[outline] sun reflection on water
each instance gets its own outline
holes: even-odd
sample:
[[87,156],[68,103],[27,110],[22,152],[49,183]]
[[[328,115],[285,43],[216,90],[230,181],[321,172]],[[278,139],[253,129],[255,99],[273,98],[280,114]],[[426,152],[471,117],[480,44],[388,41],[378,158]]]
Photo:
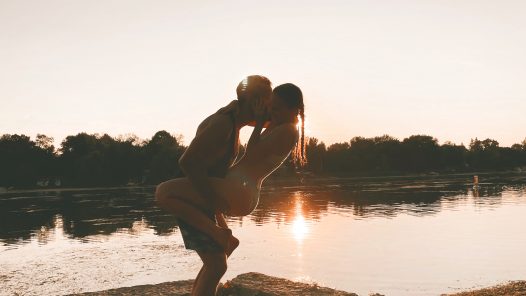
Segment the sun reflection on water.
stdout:
[[307,223],[303,214],[303,197],[299,191],[294,194],[294,198],[295,214],[294,219],[292,223],[292,228],[291,228],[294,239],[296,240],[298,244],[302,244],[309,232],[309,227]]
[[298,243],[302,243],[309,230],[304,218],[302,215],[297,215],[294,220],[293,222],[292,229],[294,237]]

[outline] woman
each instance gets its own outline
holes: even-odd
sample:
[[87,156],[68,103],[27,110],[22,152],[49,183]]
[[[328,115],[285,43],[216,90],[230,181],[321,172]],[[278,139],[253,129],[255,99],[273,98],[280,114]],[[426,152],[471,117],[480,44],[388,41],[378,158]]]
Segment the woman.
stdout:
[[[270,124],[263,133],[261,133],[265,120],[265,110],[264,103],[260,102],[258,120],[249,140],[244,157],[229,169],[225,178],[208,178],[220,198],[216,202],[218,207],[226,214],[232,216],[242,216],[250,214],[256,207],[258,203],[260,190],[263,180],[281,165],[291,152],[295,162],[301,164],[305,163],[304,124],[304,108],[302,92],[297,86],[289,83],[276,87],[273,91],[270,112]],[[187,178],[177,178],[162,183],[157,186],[155,195],[159,204],[163,205],[177,217],[208,235],[224,249],[226,254],[230,254],[237,244],[232,244],[232,233],[230,229],[218,226],[199,210],[194,208],[209,209],[209,202],[197,193]],[[297,128],[298,115],[302,121],[300,138]],[[165,204],[166,199],[171,201]]]

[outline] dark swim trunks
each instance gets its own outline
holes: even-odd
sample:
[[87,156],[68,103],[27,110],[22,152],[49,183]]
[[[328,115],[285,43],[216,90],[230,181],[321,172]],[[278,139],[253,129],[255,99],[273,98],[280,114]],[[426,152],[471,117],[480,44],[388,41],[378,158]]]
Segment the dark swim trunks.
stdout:
[[[211,252],[224,251],[211,237],[188,224],[180,219],[176,219],[184,242],[185,248],[197,251],[206,252]],[[237,157],[238,148],[237,148],[239,136],[235,127],[235,118],[232,112],[230,116],[234,124],[234,131],[232,134],[232,146],[228,150],[222,160],[223,163],[218,163],[215,167],[210,169],[208,173],[209,177],[215,177],[224,178],[228,169]],[[217,223],[214,213],[203,211],[207,217],[211,219],[216,225]]]
[[[184,243],[186,249],[189,249],[202,252],[212,252],[223,251],[223,249],[209,236],[190,225],[180,219],[177,219],[178,224]],[[206,216],[212,220],[213,222],[217,224],[214,213],[207,213],[205,212]]]

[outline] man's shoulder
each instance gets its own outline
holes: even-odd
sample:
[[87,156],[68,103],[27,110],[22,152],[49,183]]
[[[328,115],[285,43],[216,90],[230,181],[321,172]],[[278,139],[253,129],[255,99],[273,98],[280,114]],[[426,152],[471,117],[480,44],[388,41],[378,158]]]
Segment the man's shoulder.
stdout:
[[203,120],[198,127],[197,134],[200,134],[202,131],[207,130],[215,132],[227,131],[229,132],[233,129],[234,125],[231,115],[227,114],[219,113],[214,113]]

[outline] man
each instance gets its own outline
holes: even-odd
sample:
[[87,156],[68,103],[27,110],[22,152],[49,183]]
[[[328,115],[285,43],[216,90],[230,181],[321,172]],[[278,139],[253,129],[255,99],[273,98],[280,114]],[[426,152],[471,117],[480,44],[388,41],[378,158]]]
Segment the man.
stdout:
[[[221,227],[228,228],[222,213],[229,210],[217,207],[220,198],[210,184],[208,177],[225,177],[228,168],[233,164],[237,156],[239,144],[239,130],[244,126],[254,124],[256,111],[262,99],[269,106],[272,89],[270,81],[262,76],[254,75],[246,78],[237,86],[237,95],[238,99],[233,101],[227,106],[206,118],[198,127],[195,137],[179,160],[180,167],[195,189],[202,197],[209,201],[209,207],[205,211],[206,215]],[[213,240],[208,236],[182,221],[177,219],[186,248],[195,250],[203,262],[203,266],[199,272],[194,283],[192,295],[215,295],[219,281],[227,269],[226,259],[240,242],[232,236],[230,244],[232,248],[224,250]],[[158,201],[160,206],[168,208],[165,203],[169,203],[169,200]]]

